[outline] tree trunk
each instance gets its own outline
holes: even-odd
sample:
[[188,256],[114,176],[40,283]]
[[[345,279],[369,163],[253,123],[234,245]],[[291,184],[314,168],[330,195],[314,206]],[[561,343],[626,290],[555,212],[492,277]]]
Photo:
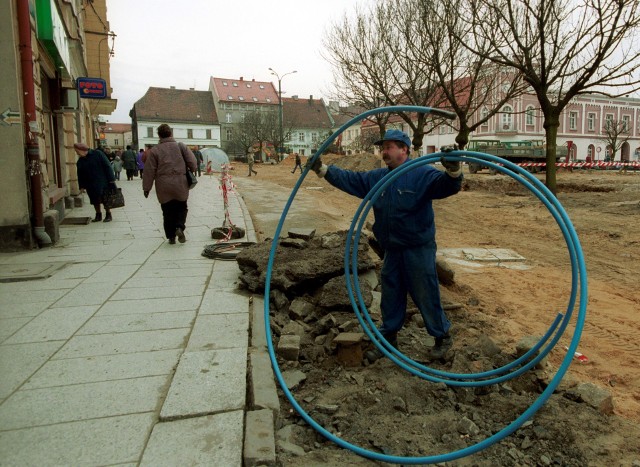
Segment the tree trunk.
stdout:
[[462,150],[465,148],[469,141],[469,136],[471,132],[469,128],[465,125],[460,124],[462,125],[456,136],[455,140],[458,147],[458,149]]
[[556,147],[557,141],[557,134],[559,126],[559,117],[556,115],[552,115],[545,118],[544,129],[545,127],[546,143],[546,187],[556,196],[556,161],[557,151]]

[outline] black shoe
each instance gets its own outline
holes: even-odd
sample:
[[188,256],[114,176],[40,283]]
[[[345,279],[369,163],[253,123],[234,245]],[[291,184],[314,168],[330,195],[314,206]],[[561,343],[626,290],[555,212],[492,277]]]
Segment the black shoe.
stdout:
[[[386,356],[382,351],[376,347],[364,353],[364,357],[370,364]],[[394,348],[398,348],[397,340],[389,340],[389,342]]]
[[102,221],[102,213],[100,212],[101,213],[96,213],[95,218],[91,221],[94,222],[98,222]]
[[103,222],[111,222],[112,220],[112,218],[111,213],[107,213],[104,218]]
[[180,243],[184,243],[186,242],[186,238],[182,229],[181,228],[177,228],[176,231],[176,235]]
[[176,244],[176,242],[175,238],[169,238],[168,241],[169,239],[169,244],[174,245],[172,244]]
[[433,359],[443,359],[452,346],[452,340],[451,335],[447,334],[440,337],[435,338],[435,343],[433,347],[430,352],[430,357]]

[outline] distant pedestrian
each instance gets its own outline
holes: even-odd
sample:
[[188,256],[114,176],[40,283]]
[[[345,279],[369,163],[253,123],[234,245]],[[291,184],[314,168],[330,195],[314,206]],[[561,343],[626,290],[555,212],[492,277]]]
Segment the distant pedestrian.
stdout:
[[297,153],[295,153],[295,166],[291,173],[295,173],[296,169],[299,168],[300,168],[300,173],[302,173],[302,168],[300,155]]
[[176,142],[172,135],[172,128],[166,124],[161,124],[157,130],[160,139],[159,144],[146,151],[146,160],[143,181],[143,192],[146,199],[155,181],[156,195],[162,207],[164,232],[170,244],[176,244],[176,236],[180,243],[184,243],[186,238],[184,233],[188,209],[187,202],[189,195],[189,188],[185,174],[188,169],[193,174],[196,170],[196,159],[190,149],[182,143]]
[[120,175],[123,167],[123,163],[122,160],[118,154],[117,153],[114,159],[111,163],[113,169],[115,174],[115,179],[119,181],[120,179]]
[[256,171],[253,169],[255,161],[253,153],[249,153],[247,156],[248,165],[249,171],[248,176],[250,177],[252,173],[256,175],[257,175],[257,171]]
[[199,178],[201,175],[202,168],[203,162],[203,156],[198,146],[195,146],[193,152],[194,156],[196,157],[197,165],[197,172]]
[[126,172],[127,178],[129,181],[133,180],[134,174],[137,167],[136,158],[136,153],[132,150],[130,145],[126,145],[126,150],[122,156],[123,163],[123,167]]
[[143,172],[145,165],[145,163],[143,159],[144,150],[140,149],[140,150],[136,156],[136,164],[138,171],[139,169],[140,178],[144,177],[143,176]]
[[[103,204],[103,193],[112,186],[115,187],[115,176],[114,171],[107,157],[102,151],[95,149],[90,149],[85,143],[74,143],[74,149],[79,158],[77,162],[77,175],[79,188],[86,191],[89,197],[90,203],[94,206],[95,212],[95,217],[91,222],[98,222],[103,220],[101,209],[101,204]],[[110,222],[112,219],[110,209],[105,206],[105,217],[103,222]]]

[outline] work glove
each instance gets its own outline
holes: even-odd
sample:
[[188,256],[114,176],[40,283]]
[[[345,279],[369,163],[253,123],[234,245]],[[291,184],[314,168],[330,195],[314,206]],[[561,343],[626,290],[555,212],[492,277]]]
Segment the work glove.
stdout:
[[458,178],[462,173],[461,164],[459,161],[455,161],[447,160],[443,157],[442,157],[440,162],[445,169],[447,174],[453,178]]
[[143,193],[145,198],[148,198],[149,194],[149,191],[144,191]]
[[[318,157],[313,163],[310,167],[310,170],[314,171],[318,177],[322,178],[326,175],[327,167],[326,165],[322,163],[322,161],[320,157]],[[309,160],[306,165],[308,166],[310,162]]]

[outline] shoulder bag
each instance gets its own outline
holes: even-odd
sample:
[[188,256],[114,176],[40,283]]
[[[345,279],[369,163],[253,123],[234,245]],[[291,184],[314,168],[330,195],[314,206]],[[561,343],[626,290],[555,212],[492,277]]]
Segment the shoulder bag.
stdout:
[[185,163],[185,165],[186,173],[185,173],[189,189],[191,189],[195,187],[198,182],[197,178],[194,173],[191,172],[188,167],[187,164],[185,156],[185,151],[186,147],[182,142],[178,142],[181,152],[181,154]]

